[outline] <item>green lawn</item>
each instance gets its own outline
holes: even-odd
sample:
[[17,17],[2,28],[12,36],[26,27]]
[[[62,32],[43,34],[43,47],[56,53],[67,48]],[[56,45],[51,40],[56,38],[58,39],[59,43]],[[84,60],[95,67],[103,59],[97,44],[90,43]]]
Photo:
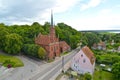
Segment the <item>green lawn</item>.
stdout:
[[93,80],[115,80],[113,78],[113,74],[109,72],[103,71],[95,71],[93,76]]
[[0,54],[0,63],[4,64],[3,65],[3,66],[7,66],[9,64],[13,66],[11,67],[19,67],[24,66],[23,62],[19,59],[17,57],[4,55]]

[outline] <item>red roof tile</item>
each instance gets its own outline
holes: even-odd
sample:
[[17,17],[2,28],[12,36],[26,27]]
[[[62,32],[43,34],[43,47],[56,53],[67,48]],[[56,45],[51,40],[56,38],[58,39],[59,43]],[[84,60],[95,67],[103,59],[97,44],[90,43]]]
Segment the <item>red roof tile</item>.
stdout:
[[50,42],[50,36],[49,35],[45,35],[39,34],[37,38],[35,39],[35,43],[42,45],[46,45],[50,44],[51,40]]
[[71,47],[64,41],[60,41],[60,47],[62,47],[66,46],[67,48],[67,49]]
[[82,50],[86,56],[90,59],[91,64],[93,64],[95,61],[94,53],[89,49],[90,48],[86,46],[82,48]]

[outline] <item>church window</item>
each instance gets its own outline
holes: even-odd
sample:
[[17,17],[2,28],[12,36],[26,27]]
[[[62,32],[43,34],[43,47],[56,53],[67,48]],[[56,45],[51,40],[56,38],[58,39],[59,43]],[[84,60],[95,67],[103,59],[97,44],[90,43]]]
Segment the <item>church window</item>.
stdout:
[[51,51],[53,51],[53,47],[51,47]]
[[56,51],[58,48],[58,46],[56,46]]

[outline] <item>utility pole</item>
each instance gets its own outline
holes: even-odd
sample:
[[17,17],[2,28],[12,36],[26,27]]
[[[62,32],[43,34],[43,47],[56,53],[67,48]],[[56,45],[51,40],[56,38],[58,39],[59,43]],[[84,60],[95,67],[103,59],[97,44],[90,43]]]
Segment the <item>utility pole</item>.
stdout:
[[62,58],[62,71],[64,74],[64,55]]

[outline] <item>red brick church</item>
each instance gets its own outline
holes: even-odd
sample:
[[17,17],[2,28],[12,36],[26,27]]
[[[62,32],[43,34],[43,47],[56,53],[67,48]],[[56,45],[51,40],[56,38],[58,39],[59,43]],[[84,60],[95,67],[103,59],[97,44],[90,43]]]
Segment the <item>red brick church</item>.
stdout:
[[55,28],[53,24],[53,15],[51,12],[51,22],[50,31],[49,35],[45,35],[39,34],[35,39],[35,43],[41,46],[45,49],[47,53],[47,57],[48,59],[52,59],[56,57],[56,56],[60,56],[60,53],[70,50],[70,46],[64,41],[59,41],[59,38],[57,38],[55,32]]

